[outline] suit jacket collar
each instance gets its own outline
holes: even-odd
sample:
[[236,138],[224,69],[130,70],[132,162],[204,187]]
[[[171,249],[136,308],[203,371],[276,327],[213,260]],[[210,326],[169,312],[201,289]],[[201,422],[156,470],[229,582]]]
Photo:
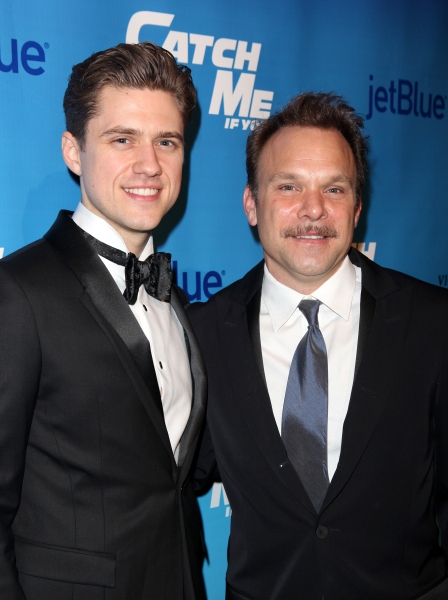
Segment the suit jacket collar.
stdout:
[[[409,299],[407,294],[401,290],[389,273],[352,248],[349,254],[350,260],[362,269],[361,313],[354,381],[349,407],[344,427],[340,460],[322,507],[321,512],[333,501],[342,490],[353,472],[375,428],[386,400],[391,378],[399,360],[399,349],[404,340],[406,325],[405,314]],[[243,323],[234,322],[235,328],[246,329],[246,337],[251,339],[252,345],[251,359],[246,360],[244,367],[245,373],[250,374],[252,386],[257,381],[257,390],[249,391],[242,406],[248,424],[266,458],[282,481],[297,497],[308,510],[315,511],[295,471],[286,465],[287,456],[274,419],[264,377],[258,320],[264,262],[262,261],[235,285],[230,297],[231,301],[245,309],[241,312]],[[243,333],[237,343],[243,345]],[[243,367],[232,366],[240,373]],[[378,373],[385,374],[381,379]],[[279,469],[283,457],[283,466]]]
[[[172,457],[173,471],[177,471],[165,423],[159,393],[147,383],[155,380],[151,374],[152,360],[149,343],[133,314],[103,263],[85,239],[79,227],[72,221],[70,211],[61,211],[56,221],[44,237],[84,287],[85,293],[81,299],[106,332],[110,333],[108,326],[117,334],[126,347],[128,352],[120,345],[116,345],[116,349],[138,392],[148,414],[164,444]],[[194,433],[200,426],[203,417],[205,397],[204,370],[199,350],[187,320],[181,303],[175,290],[173,290],[173,307],[187,335],[191,349],[191,366],[193,375],[198,381],[193,381],[194,395],[192,412],[181,443],[183,461],[191,448],[191,444],[195,441]]]

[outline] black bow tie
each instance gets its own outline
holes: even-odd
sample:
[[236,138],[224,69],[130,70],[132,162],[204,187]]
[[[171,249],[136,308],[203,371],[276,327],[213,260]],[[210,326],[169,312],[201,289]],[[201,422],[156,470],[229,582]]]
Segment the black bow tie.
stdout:
[[115,263],[125,267],[125,274],[126,288],[123,295],[128,304],[132,305],[136,302],[140,286],[144,285],[146,292],[153,297],[161,301],[170,302],[172,281],[171,258],[171,254],[162,252],[158,252],[151,255],[144,261],[141,261],[132,253],[127,254],[98,240],[83,230],[85,238],[99,255]]

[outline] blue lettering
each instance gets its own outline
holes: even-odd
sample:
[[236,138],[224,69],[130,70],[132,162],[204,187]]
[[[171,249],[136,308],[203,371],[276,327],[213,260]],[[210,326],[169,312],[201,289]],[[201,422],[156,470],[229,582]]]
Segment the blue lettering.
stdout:
[[195,279],[196,287],[195,291],[191,294],[188,290],[188,276],[187,272],[182,272],[182,288],[190,301],[197,300],[201,300],[201,291],[200,272],[196,271],[195,275],[196,275]]
[[388,96],[386,88],[379,86],[381,87],[378,87],[375,93],[375,108],[376,108],[378,112],[384,112],[387,110],[387,106],[380,106],[379,103],[381,102],[386,104],[388,100]]
[[181,286],[190,301],[200,301],[202,297],[202,290],[206,299],[210,298],[213,294],[215,290],[222,288],[223,284],[221,275],[216,271],[212,270],[205,273],[201,286],[201,271],[196,271],[194,274],[194,290],[189,290],[189,273],[185,271],[180,274],[178,271],[178,264],[177,260],[173,260],[172,264],[174,284],[179,285],[179,280],[181,280]]
[[7,65],[3,63],[0,56],[0,71],[7,72],[11,71],[14,73],[18,73],[18,47],[16,39],[11,39],[11,64]]
[[421,116],[425,118],[427,117],[431,118],[431,110],[432,94],[429,94],[429,98],[427,111],[425,112],[423,108],[423,104],[424,94],[425,93],[421,92],[420,97],[420,112]]
[[[373,113],[373,106],[372,102],[373,96],[373,85],[370,85],[369,88],[369,108],[368,112],[366,116],[366,120],[372,119],[371,118]],[[369,77],[371,81],[373,81],[373,77],[371,74]]]
[[222,280],[221,276],[218,272],[214,271],[210,271],[205,274],[203,285],[204,295],[209,299],[213,294],[209,290],[213,288],[222,288]]
[[21,59],[22,65],[24,69],[28,74],[36,76],[44,73],[44,69],[40,66],[36,68],[29,65],[29,62],[45,62],[45,55],[44,50],[41,45],[36,42],[32,41],[24,42],[21,52]]
[[433,108],[433,112],[436,119],[441,119],[445,116],[443,115],[445,114],[437,112],[440,110],[444,111],[445,109],[445,102],[443,97],[439,95],[438,95],[434,97]]
[[[44,68],[41,66],[35,67],[30,64],[31,62],[45,63],[45,52],[43,47],[38,43],[34,41],[26,41],[23,45],[20,51],[20,60],[22,67],[26,73],[36,76],[45,73]],[[0,58],[0,72],[5,72],[19,73],[19,49],[17,39],[11,39],[11,61],[9,64],[5,64]]]
[[[397,106],[398,114],[402,114],[407,115],[411,113],[412,109],[412,95],[413,87],[410,81],[400,79],[398,83],[398,97]],[[403,86],[407,86],[407,94],[403,90]],[[406,102],[407,104],[406,108],[403,107],[403,102]]]
[[[417,117],[430,118],[434,115],[437,120],[445,118],[446,96],[432,94],[419,91],[419,83],[403,79],[398,79],[397,85],[393,79],[388,89],[382,86],[375,87],[373,83],[369,85],[368,100],[368,112],[366,116],[366,120],[371,119],[375,110],[378,112],[383,113],[389,110],[393,114],[408,115],[412,114]],[[373,82],[373,75],[369,75],[369,80]]]

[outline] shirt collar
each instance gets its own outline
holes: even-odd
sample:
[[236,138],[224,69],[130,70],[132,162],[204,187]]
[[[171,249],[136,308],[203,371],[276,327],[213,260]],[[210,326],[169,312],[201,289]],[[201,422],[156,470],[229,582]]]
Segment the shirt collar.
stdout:
[[[82,229],[100,241],[128,254],[129,251],[121,235],[107,222],[104,219],[93,213],[80,202],[77,207],[72,217],[75,223]],[[148,256],[154,252],[153,238],[151,234],[139,258],[141,260],[145,260]]]
[[[355,269],[347,255],[337,272],[309,296],[319,300],[346,321],[349,320],[356,281]],[[284,325],[292,315],[300,302],[305,296],[283,284],[274,278],[265,264],[262,288],[262,298],[266,305],[275,331]]]

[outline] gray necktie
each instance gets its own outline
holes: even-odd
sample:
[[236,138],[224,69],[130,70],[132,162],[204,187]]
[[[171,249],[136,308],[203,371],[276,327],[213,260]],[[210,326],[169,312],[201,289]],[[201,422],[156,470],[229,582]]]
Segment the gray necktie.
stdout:
[[288,379],[282,417],[282,437],[290,461],[296,470],[317,512],[319,512],[329,484],[327,464],[328,379],[328,364],[325,342],[318,325],[318,313],[321,302],[317,300],[305,299],[299,303],[299,308],[309,322],[308,330],[299,343],[293,357]]

